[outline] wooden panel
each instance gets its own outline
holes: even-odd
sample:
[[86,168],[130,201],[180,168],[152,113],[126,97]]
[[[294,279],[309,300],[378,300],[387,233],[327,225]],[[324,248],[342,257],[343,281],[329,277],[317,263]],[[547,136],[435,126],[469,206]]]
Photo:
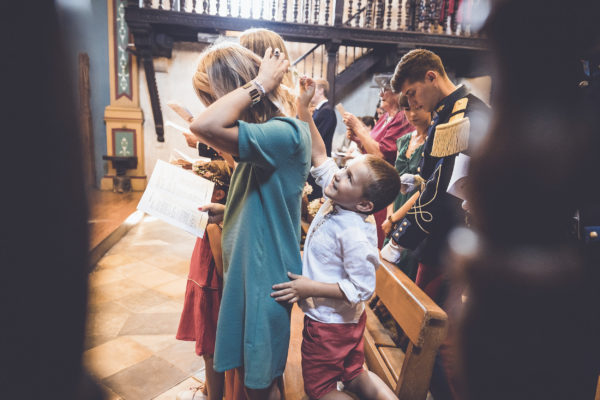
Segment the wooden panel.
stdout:
[[433,326],[426,330],[424,334],[424,344],[422,348],[415,347],[413,343],[409,343],[398,381],[397,382],[396,394],[399,399],[414,400],[425,400],[427,396],[434,363],[438,348],[446,335],[446,325],[441,325],[437,326]]
[[138,203],[143,193],[140,192],[117,193],[92,189],[88,192],[89,212],[89,218],[88,222],[90,231],[90,249],[94,248],[98,245],[120,226],[136,209]]
[[283,378],[284,382],[285,400],[307,400],[308,398],[304,391],[301,363],[301,351],[302,335],[304,314],[298,306],[294,303],[291,316],[291,324],[290,343],[288,352],[288,356]]
[[396,386],[396,382],[389,370],[386,363],[379,352],[378,348],[369,332],[365,330],[364,337],[364,347],[365,359],[369,369],[371,371],[377,375],[393,390]]
[[382,357],[390,371],[395,381],[397,382],[400,376],[401,371],[405,356],[404,352],[399,348],[395,347],[390,347],[382,346],[378,348]]
[[422,330],[425,326],[429,325],[431,320],[437,320],[443,323],[447,318],[446,313],[427,296],[421,289],[393,264],[384,261],[377,271],[376,280],[376,293],[392,315],[402,328],[411,341],[418,346],[422,346],[424,339],[421,334]]
[[385,346],[394,347],[396,346],[394,342],[389,335],[387,331],[383,326],[369,306],[365,308],[367,314],[366,329],[370,334],[373,339],[374,343],[378,346]]

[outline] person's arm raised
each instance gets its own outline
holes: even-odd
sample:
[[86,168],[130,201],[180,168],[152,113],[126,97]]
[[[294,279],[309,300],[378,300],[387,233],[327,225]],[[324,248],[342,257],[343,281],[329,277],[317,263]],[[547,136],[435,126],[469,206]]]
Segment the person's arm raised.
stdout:
[[[239,151],[238,144],[238,127],[235,122],[240,119],[243,113],[252,103],[250,92],[259,89],[253,85],[247,88],[240,87],[220,98],[204,110],[190,125],[190,130],[204,142],[210,146],[233,155],[238,155]],[[288,68],[289,64],[283,52],[277,56],[272,55],[272,49],[268,48],[263,59],[256,79],[263,87],[267,94],[278,87]]]
[[318,167],[327,160],[327,152],[325,144],[315,124],[309,109],[310,100],[312,99],[315,89],[315,83],[311,78],[305,77],[300,78],[300,93],[297,100],[298,106],[298,115],[299,119],[308,123],[310,129],[312,145],[312,152],[311,159],[313,167]]
[[374,155],[382,159],[384,156],[380,149],[379,143],[372,138],[365,125],[355,116],[348,112],[343,115],[344,122],[353,135],[351,140],[355,141],[361,145],[365,153]]

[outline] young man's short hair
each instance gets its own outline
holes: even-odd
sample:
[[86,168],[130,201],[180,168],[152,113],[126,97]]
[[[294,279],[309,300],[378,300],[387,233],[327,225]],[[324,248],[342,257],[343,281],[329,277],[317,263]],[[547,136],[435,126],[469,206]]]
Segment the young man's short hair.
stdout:
[[327,80],[320,78],[318,78],[314,80],[316,87],[318,87],[322,88],[324,92],[324,96],[326,97],[328,96],[329,88],[329,84]]
[[427,71],[436,71],[442,76],[447,76],[442,62],[439,56],[429,50],[421,49],[415,49],[405,54],[401,59],[397,65],[393,76],[391,80],[391,86],[396,93],[400,92],[402,85],[406,82],[410,83],[423,80]]
[[364,197],[373,203],[373,208],[372,213],[382,210],[394,201],[400,190],[400,181],[398,173],[394,167],[384,160],[378,157],[371,155],[365,155],[365,162],[371,175],[371,181],[365,185],[364,192]]

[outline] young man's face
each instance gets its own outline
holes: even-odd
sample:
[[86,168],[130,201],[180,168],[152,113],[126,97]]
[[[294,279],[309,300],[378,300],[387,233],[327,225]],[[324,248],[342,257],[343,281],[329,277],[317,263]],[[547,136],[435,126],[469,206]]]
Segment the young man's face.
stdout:
[[334,202],[346,209],[357,211],[365,211],[357,209],[358,204],[364,201],[364,189],[371,179],[371,175],[363,157],[348,162],[347,167],[338,171],[334,176],[330,184],[324,190],[324,194]]
[[431,79],[427,74],[424,80],[411,82],[407,81],[404,82],[401,88],[402,93],[408,98],[409,105],[411,109],[419,109],[421,108],[425,111],[431,113],[442,97],[441,92],[435,84],[435,78]]

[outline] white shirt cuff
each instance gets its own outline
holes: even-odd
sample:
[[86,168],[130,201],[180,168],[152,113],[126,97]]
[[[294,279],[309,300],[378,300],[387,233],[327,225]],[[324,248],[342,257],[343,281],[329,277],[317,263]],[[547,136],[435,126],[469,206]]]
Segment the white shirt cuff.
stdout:
[[386,260],[393,263],[397,263],[399,260],[402,253],[402,248],[394,244],[393,240],[391,240],[381,249],[381,257]]
[[354,285],[349,281],[349,280],[345,279],[338,282],[338,285],[345,296],[348,302],[353,306],[357,304],[361,301],[359,294]]

